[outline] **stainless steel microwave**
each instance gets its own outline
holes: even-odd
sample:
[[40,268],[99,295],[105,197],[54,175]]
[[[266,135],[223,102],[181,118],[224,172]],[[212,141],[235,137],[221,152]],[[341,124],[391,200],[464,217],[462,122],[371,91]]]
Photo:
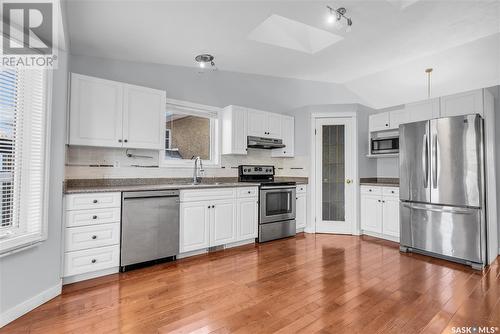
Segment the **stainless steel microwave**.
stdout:
[[399,139],[398,135],[393,137],[386,137],[372,138],[371,141],[371,154],[373,155],[388,154],[399,153]]

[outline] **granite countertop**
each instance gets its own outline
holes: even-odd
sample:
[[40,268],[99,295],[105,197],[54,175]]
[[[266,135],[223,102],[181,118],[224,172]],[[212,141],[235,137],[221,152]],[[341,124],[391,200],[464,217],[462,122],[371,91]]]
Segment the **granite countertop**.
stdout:
[[[74,179],[66,180],[64,184],[64,194],[103,192],[143,191],[156,190],[185,189],[219,188],[230,187],[240,187],[259,186],[259,183],[243,182],[238,182],[237,178],[230,177],[212,178],[202,178],[202,182],[198,184],[192,184],[192,178],[135,178],[131,179],[127,178],[119,179]],[[275,180],[279,182],[297,182],[297,184],[307,184],[307,178],[285,177],[276,177]]]
[[386,178],[376,177],[372,177],[370,178],[360,178],[360,185],[382,186],[395,187],[399,187],[399,178]]

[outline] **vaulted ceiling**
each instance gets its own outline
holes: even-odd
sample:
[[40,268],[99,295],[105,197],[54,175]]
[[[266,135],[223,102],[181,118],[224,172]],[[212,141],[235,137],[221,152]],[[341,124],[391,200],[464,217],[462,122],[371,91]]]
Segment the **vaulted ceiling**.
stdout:
[[[71,50],[73,54],[152,63],[195,66],[194,55],[207,52],[215,55],[219,70],[240,72],[344,84],[375,108],[419,98],[425,91],[424,68],[435,66],[436,85],[443,85],[442,93],[447,93],[447,83],[454,83],[453,89],[462,89],[456,80],[466,80],[463,89],[492,82],[500,83],[500,72],[498,65],[500,54],[500,2],[496,0],[464,1],[386,0],[359,1],[90,1],[72,0],[67,5]],[[299,48],[290,48],[259,42],[248,36],[273,14],[312,27],[304,31],[324,30],[340,37],[338,41],[318,51],[306,43],[317,43],[314,36],[304,35],[293,29],[282,29],[275,37],[278,45],[300,43]],[[345,6],[354,23],[351,32],[330,27],[326,22],[326,5]],[[474,69],[476,76],[470,74]]]

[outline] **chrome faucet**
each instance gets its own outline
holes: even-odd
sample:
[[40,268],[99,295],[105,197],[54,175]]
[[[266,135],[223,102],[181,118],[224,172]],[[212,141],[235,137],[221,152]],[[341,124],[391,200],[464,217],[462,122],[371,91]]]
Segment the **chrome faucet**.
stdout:
[[[193,183],[194,184],[198,184],[200,183],[202,178],[201,176],[204,170],[203,169],[202,159],[198,156],[192,158],[196,161],[194,161]],[[198,174],[198,160],[199,162],[199,167],[200,177]]]

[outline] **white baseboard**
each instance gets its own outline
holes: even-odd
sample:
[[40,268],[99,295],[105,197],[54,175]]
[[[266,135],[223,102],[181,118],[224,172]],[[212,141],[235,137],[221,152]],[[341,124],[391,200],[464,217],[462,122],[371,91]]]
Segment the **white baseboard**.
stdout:
[[377,232],[364,231],[363,229],[362,233],[363,235],[367,235],[370,236],[387,240],[399,243],[400,242],[399,237],[390,236],[385,234],[375,233]]
[[315,229],[312,227],[306,227],[305,229],[304,227],[304,232],[306,233],[310,233],[314,234],[315,233]]
[[0,313],[0,328],[4,326],[25,314],[55,297],[61,294],[62,288],[62,279],[58,284],[21,303],[4,312]]
[[119,271],[119,267],[114,267],[110,268],[97,271],[66,277],[63,278],[63,285],[69,284],[81,281],[95,278],[103,276],[112,274],[120,272]]

